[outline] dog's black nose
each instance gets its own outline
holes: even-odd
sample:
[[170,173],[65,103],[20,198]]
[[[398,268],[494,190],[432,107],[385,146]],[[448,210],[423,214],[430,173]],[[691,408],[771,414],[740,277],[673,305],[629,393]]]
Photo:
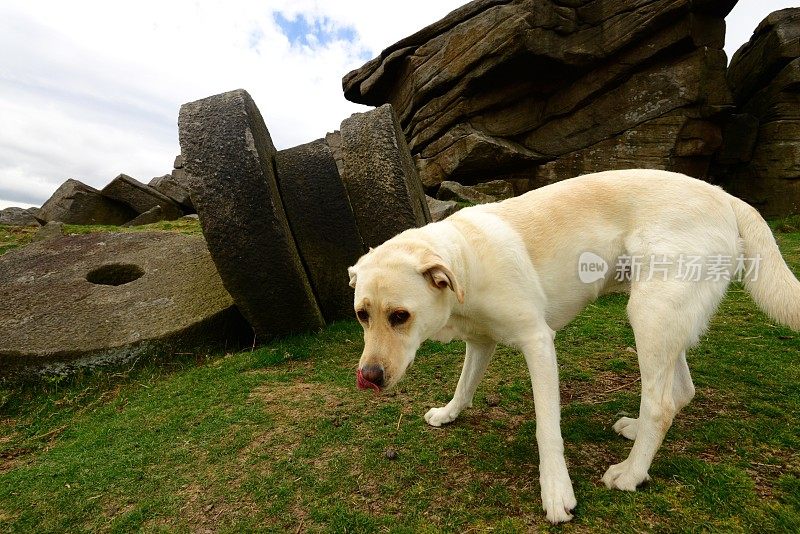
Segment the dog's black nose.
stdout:
[[384,371],[382,366],[376,365],[366,365],[361,370],[361,374],[364,379],[373,384],[381,388],[384,384]]

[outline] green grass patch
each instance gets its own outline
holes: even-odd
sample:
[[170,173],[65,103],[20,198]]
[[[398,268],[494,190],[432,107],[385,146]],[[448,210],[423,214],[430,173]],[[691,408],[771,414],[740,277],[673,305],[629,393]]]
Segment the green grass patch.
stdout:
[[64,234],[73,234],[77,235],[82,234],[98,232],[133,232],[164,231],[180,233],[188,235],[202,235],[202,230],[198,219],[191,218],[172,220],[174,221],[165,221],[144,225],[129,227],[125,227],[105,225],[64,225]]
[[[190,235],[203,235],[198,219],[183,219],[164,221],[146,225],[131,227],[126,227],[107,225],[64,225],[63,231],[65,235],[76,235],[100,232],[133,232],[162,231],[175,232]],[[0,255],[11,250],[32,243],[39,227],[34,226],[12,226],[0,225]]]
[[39,227],[31,226],[12,226],[0,225],[0,256],[8,251],[28,244],[33,241],[34,237]]
[[791,215],[771,222],[770,225],[774,231],[782,233],[795,233],[800,232],[800,215]]
[[[438,430],[424,425],[424,411],[448,401],[459,376],[464,343],[425,343],[414,366],[395,393],[379,396],[356,390],[354,372],[362,344],[360,327],[352,321],[335,324],[316,335],[299,336],[248,351],[162,365],[148,364],[124,372],[110,371],[43,384],[0,388],[0,532],[250,531],[381,532],[549,531],[800,532],[800,335],[770,322],[738,286],[732,288],[707,333],[688,357],[698,391],[695,400],[678,415],[649,472],[654,480],[634,494],[607,490],[599,481],[607,466],[625,458],[631,445],[610,429],[620,412],[637,414],[639,386],[633,337],[625,317],[625,296],[607,296],[588,308],[555,338],[559,355],[566,454],[579,504],[572,523],[550,528],[540,509],[532,393],[524,361],[518,352],[501,346],[473,403],[454,424]],[[797,273],[800,262],[800,232],[778,235],[785,256]],[[171,226],[168,231],[195,231]]]

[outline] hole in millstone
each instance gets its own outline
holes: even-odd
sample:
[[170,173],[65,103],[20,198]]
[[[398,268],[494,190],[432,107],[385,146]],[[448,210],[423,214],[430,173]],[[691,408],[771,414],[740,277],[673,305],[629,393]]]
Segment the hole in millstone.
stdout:
[[135,281],[145,274],[139,266],[131,264],[107,264],[92,270],[86,276],[86,280],[92,284],[116,286],[123,285]]

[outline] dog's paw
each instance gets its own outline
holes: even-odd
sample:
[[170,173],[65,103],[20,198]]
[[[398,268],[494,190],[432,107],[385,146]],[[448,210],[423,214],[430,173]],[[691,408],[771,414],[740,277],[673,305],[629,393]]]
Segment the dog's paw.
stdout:
[[458,417],[460,411],[456,410],[448,405],[443,407],[430,409],[424,416],[426,422],[431,426],[438,427],[453,421]]
[[541,478],[541,493],[543,508],[549,521],[554,524],[570,521],[573,517],[572,512],[577,503],[569,476],[565,474],[562,476],[551,476]]
[[610,489],[619,489],[625,491],[636,491],[637,487],[651,479],[647,473],[635,473],[629,467],[628,459],[620,463],[610,466],[602,478],[603,483]]
[[630,440],[635,440],[637,435],[638,425],[638,419],[626,417],[621,417],[613,426],[613,431]]

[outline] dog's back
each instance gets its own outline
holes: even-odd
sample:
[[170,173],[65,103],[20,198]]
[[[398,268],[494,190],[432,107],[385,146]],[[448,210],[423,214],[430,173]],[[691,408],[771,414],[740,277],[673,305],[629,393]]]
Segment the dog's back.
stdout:
[[[521,237],[547,297],[547,316],[552,328],[559,329],[572,319],[586,304],[604,293],[629,290],[631,275],[651,276],[654,261],[659,261],[657,276],[676,276],[686,258],[731,260],[725,276],[733,278],[741,258],[759,258],[762,277],[745,276],[744,282],[761,307],[774,318],[795,328],[800,326],[800,285],[783,260],[768,227],[756,210],[717,187],[681,174],[664,171],[637,169],[600,172],[562,181],[498,203],[467,208],[449,218],[456,226],[467,224],[476,211],[497,216]],[[588,254],[608,265],[610,275],[588,283],[578,275],[581,258]],[[632,262],[638,273],[624,272],[623,260]],[[781,295],[779,304],[774,304],[774,294]]]

